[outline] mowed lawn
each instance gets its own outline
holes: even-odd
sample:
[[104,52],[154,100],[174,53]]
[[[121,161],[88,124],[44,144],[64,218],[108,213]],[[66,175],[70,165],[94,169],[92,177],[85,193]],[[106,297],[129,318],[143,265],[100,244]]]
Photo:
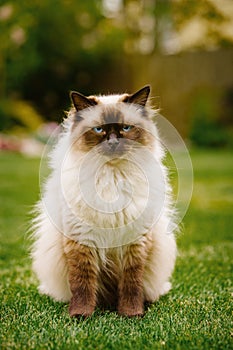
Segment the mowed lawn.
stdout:
[[32,205],[39,197],[38,159],[28,159],[16,154],[4,153],[0,154],[0,280],[1,318],[0,333],[0,349],[7,349],[152,349],[233,349],[232,336],[232,267],[233,195],[233,156],[231,151],[199,151],[195,150],[191,152],[194,169],[194,189],[191,205],[183,221],[182,231],[178,238],[179,255],[172,279],[173,285],[171,292],[152,305],[148,306],[145,317],[128,319],[118,316],[116,312],[97,310],[91,318],[83,320],[69,319],[67,304],[54,302],[48,297],[39,295],[37,291],[37,281],[31,270],[31,262],[28,254],[29,242],[27,233],[29,214]]

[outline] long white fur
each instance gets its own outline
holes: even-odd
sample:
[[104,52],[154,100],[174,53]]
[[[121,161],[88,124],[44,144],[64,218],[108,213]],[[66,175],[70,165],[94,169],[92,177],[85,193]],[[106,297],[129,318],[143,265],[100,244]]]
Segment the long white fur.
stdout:
[[[161,170],[162,178],[162,183],[159,184],[155,173],[155,191],[161,187],[164,191],[165,198],[160,212],[155,221],[151,219],[153,215],[153,206],[149,206],[149,213],[142,217],[141,221],[137,219],[146,207],[144,199],[148,184],[139,168],[132,168],[132,163],[120,160],[115,167],[105,164],[100,170],[97,180],[92,178],[96,176],[92,162],[85,161],[85,154],[77,149],[73,151],[72,139],[72,112],[64,122],[64,131],[50,156],[50,165],[52,172],[45,185],[42,198],[36,207],[37,215],[34,220],[33,229],[34,242],[32,252],[33,268],[40,282],[39,292],[49,295],[58,301],[69,301],[71,297],[71,292],[69,287],[67,263],[63,248],[64,235],[80,242],[96,248],[101,264],[105,264],[108,250],[114,250],[119,257],[123,256],[126,245],[136,240],[143,242],[150,238],[152,249],[145,268],[143,281],[145,300],[153,302],[170,289],[169,279],[174,268],[176,253],[175,236],[171,229],[174,219],[174,213],[172,208],[171,189],[167,179],[167,170],[162,164],[164,153],[156,127],[150,124],[150,131],[154,136],[154,143],[150,152]],[[80,167],[89,181],[95,181],[97,192],[107,204],[107,210],[111,209],[111,203],[115,201],[118,193],[127,204],[129,196],[133,195],[132,200],[125,210],[112,214],[107,215],[90,207],[83,196],[77,180],[80,173]],[[83,118],[93,127],[93,121],[98,120],[98,116],[102,108],[106,106],[118,106],[124,115],[126,124],[142,123],[142,119],[138,112],[137,106],[120,102],[120,95],[99,97],[100,105],[93,107],[91,117],[88,109],[83,111]],[[123,180],[129,183],[133,191],[121,190],[118,183]],[[129,224],[130,233],[123,228],[125,224]],[[134,235],[134,229],[139,230],[139,234]],[[96,193],[91,193],[91,197],[95,198]],[[90,154],[90,159],[94,159],[94,154]],[[148,108],[148,112],[152,115],[153,111]],[[135,221],[140,227],[133,226]],[[145,163],[145,169],[150,169]],[[143,127],[147,128],[146,122]]]

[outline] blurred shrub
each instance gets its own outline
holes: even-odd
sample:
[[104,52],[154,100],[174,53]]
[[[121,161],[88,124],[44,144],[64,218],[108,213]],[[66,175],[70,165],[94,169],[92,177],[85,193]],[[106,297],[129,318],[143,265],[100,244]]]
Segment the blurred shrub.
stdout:
[[225,146],[230,145],[231,141],[231,136],[227,126],[223,124],[220,117],[219,108],[219,97],[211,93],[201,92],[196,95],[193,100],[193,104],[191,110],[191,120],[192,120],[190,132],[190,138],[194,145],[202,147],[221,147]]
[[43,122],[42,118],[29,103],[21,100],[0,100],[0,130],[6,132],[17,133],[15,134],[35,131]]
[[228,141],[228,136],[225,128],[224,128],[216,122],[211,120],[204,117],[198,116],[200,117],[195,118],[193,122],[191,131],[190,136],[191,140],[195,145],[203,147],[221,147],[227,145]]
[[[38,111],[48,119],[54,121],[60,119],[61,111],[70,105],[69,91],[77,89],[85,94],[99,93],[105,85],[111,90],[111,85],[118,84],[124,86],[121,69],[127,73],[126,63],[121,64],[125,33],[124,28],[118,20],[118,16],[114,21],[103,14],[103,0],[78,1],[74,0],[65,1],[47,0],[36,1],[32,0],[22,1],[13,0],[10,2],[0,3],[0,96],[20,96],[22,100],[32,101]],[[114,78],[111,74],[116,71]],[[128,75],[124,75],[130,81]]]

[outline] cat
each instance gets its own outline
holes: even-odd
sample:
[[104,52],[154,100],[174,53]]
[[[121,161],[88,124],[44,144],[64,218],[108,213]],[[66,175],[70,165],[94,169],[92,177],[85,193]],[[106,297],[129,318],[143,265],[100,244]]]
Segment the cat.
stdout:
[[32,251],[33,268],[40,282],[39,289],[41,293],[48,295],[58,301],[69,302],[69,313],[71,317],[91,316],[97,306],[102,307],[117,308],[118,314],[130,317],[143,315],[145,302],[153,302],[170,290],[171,286],[169,279],[173,271],[176,259],[175,220],[171,191],[166,168],[163,164],[164,152],[155,123],[156,113],[149,105],[150,86],[146,86],[133,94],[91,96],[87,97],[77,92],[71,92],[72,107],[63,123],[63,131],[50,156],[51,173],[44,186],[42,197],[36,206],[36,214],[33,224],[33,234],[34,240]]

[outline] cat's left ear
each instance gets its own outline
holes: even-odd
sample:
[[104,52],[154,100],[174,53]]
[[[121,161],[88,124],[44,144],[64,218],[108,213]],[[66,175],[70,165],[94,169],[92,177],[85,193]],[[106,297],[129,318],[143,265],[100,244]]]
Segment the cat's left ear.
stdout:
[[75,108],[78,112],[86,108],[94,106],[98,103],[97,102],[94,98],[95,97],[87,97],[78,92],[72,91],[70,94],[71,99]]
[[146,105],[150,92],[150,86],[148,85],[139,90],[135,93],[131,95],[127,95],[123,100],[123,102],[132,103],[140,105],[144,107]]

